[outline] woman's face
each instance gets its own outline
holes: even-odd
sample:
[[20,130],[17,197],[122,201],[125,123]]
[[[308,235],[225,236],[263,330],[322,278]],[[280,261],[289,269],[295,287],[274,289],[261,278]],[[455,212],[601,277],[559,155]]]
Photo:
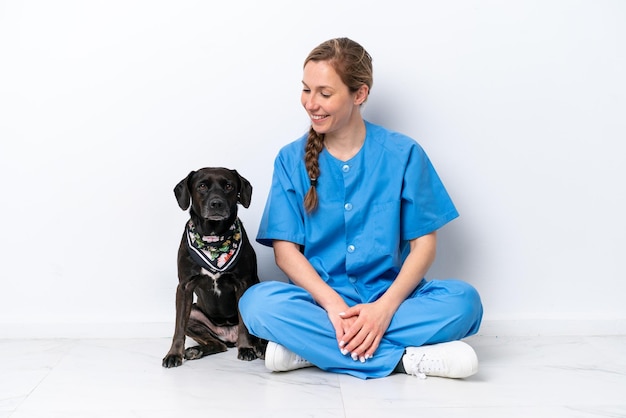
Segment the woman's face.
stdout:
[[313,129],[319,134],[336,134],[344,130],[349,129],[352,122],[360,120],[359,106],[363,101],[359,92],[351,93],[334,69],[327,61],[310,61],[304,66],[303,82],[303,88],[300,101],[310,117]]

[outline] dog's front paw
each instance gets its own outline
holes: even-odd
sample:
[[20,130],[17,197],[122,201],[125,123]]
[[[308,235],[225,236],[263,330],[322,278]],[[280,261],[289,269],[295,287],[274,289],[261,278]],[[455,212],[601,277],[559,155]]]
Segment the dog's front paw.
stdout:
[[241,347],[239,348],[238,349],[238,359],[247,361],[251,361],[256,359],[258,357],[254,349],[250,347]]
[[169,354],[167,355],[166,355],[162,362],[162,366],[168,368],[176,367],[181,366],[183,362],[183,358],[182,355],[176,354]]

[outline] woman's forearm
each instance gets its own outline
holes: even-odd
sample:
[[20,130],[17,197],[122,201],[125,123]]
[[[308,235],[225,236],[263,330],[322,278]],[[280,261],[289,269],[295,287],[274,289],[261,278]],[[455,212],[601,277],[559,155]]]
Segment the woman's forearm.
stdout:
[[340,295],[323,280],[300,251],[299,246],[294,243],[286,241],[274,241],[273,244],[276,263],[279,268],[286,274],[293,283],[305,289],[312,295],[316,302],[328,312],[340,312],[346,309],[347,305]]
[[410,241],[410,252],[405,260],[401,269],[394,282],[379,300],[395,312],[400,305],[415,289],[425,275],[435,259],[436,251],[436,231],[426,235]]

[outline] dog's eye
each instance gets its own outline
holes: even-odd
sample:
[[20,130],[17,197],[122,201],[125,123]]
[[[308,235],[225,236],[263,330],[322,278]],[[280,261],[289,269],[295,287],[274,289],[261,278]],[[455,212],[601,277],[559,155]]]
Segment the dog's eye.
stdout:
[[206,185],[204,184],[200,184],[197,186],[197,190],[201,192],[206,192],[208,189]]
[[227,183],[224,188],[226,192],[227,191],[232,191],[234,188],[233,184],[229,183]]

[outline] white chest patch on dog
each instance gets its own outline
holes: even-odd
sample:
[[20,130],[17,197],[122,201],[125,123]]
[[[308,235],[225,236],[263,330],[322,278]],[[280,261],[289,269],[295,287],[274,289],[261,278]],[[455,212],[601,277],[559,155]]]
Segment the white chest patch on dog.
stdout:
[[219,289],[218,280],[221,276],[221,272],[216,272],[214,273],[203,268],[201,270],[203,274],[211,278],[211,279],[213,283],[213,292],[218,296],[222,295],[221,294],[221,290]]

